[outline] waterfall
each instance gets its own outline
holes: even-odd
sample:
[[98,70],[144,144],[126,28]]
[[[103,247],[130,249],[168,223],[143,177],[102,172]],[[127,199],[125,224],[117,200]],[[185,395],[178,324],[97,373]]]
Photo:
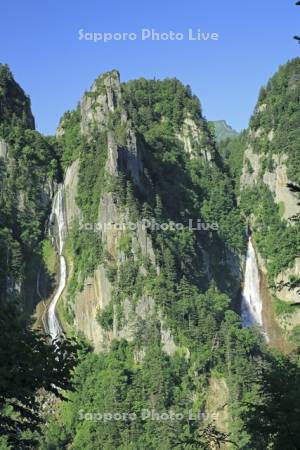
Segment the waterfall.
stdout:
[[[253,325],[257,325],[263,330],[263,305],[260,293],[260,278],[256,255],[251,238],[249,238],[247,253],[243,295],[242,293],[241,313],[242,323],[245,328]],[[263,331],[266,338],[267,338],[266,333]]]
[[54,199],[50,220],[51,224],[56,223],[57,228],[56,239],[56,246],[59,256],[59,283],[55,293],[50,303],[48,310],[47,325],[48,331],[53,341],[63,334],[56,313],[56,309],[57,303],[66,285],[66,262],[62,253],[64,245],[65,224],[63,202],[63,195],[64,193],[63,184],[60,184]]

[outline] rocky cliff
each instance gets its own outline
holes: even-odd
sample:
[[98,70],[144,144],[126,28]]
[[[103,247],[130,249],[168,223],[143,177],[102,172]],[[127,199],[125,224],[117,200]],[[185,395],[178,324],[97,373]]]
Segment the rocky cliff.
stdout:
[[[80,103],[80,125],[81,135],[89,142],[93,137],[94,133],[101,132],[106,133],[107,141],[107,154],[105,164],[105,176],[117,177],[121,172],[129,176],[135,185],[142,190],[141,179],[143,171],[141,156],[141,146],[137,142],[137,137],[121,101],[121,86],[118,72],[114,71],[100,77],[93,85],[90,92],[85,94]],[[93,276],[86,279],[82,291],[76,294],[74,300],[74,324],[76,329],[92,342],[97,351],[106,348],[111,339],[123,338],[132,339],[136,323],[154,314],[153,300],[148,296],[144,295],[134,307],[128,298],[124,301],[124,325],[119,327],[116,313],[113,317],[112,331],[104,332],[96,318],[99,313],[112,303],[112,287],[106,272],[105,264],[99,262],[98,268],[95,269]],[[95,225],[101,234],[101,241],[109,256],[120,267],[125,259],[124,251],[120,250],[120,241],[124,235],[124,231],[118,229],[118,225],[126,224],[129,220],[129,211],[122,210],[117,205],[112,192],[104,192],[99,201]],[[73,221],[80,220],[83,227],[88,227],[76,202],[78,185],[78,172],[80,168],[80,160],[76,159],[66,171],[65,182],[66,213],[68,230],[72,227]],[[155,265],[155,257],[151,240],[142,226],[142,222],[137,222],[137,230],[132,234],[131,253],[147,258]],[[115,115],[119,114],[124,140],[121,146],[113,129],[109,129],[109,123]],[[166,349],[176,346],[168,343],[168,333],[163,333]],[[67,302],[68,290],[65,294],[65,302]],[[141,271],[146,275],[146,270],[141,267]]]
[[245,149],[240,184],[242,200],[252,191],[253,207],[245,207],[252,216],[252,222],[258,242],[257,249],[260,253],[261,269],[269,275],[269,285],[272,286],[273,307],[279,311],[282,300],[286,303],[286,308],[282,305],[281,310],[285,310],[278,319],[283,327],[290,329],[298,323],[299,311],[288,306],[293,303],[298,303],[300,299],[298,288],[291,289],[287,285],[290,281],[300,279],[298,250],[299,240],[299,226],[296,218],[300,213],[299,197],[290,189],[289,184],[299,185],[299,129],[298,125],[299,115],[298,101],[300,89],[300,60],[296,59],[281,68],[261,91],[260,96],[245,139]]
[[[101,237],[102,256],[93,262],[93,270],[84,274],[76,268],[76,255],[67,249],[66,253],[69,269],[68,285],[64,293],[64,307],[69,324],[88,339],[98,351],[108,347],[113,338],[133,340],[141,323],[158,319],[163,348],[171,355],[177,349],[170,327],[164,317],[163,309],[147,287],[147,279],[159,276],[161,269],[159,261],[161,257],[157,240],[158,230],[149,229],[150,222],[175,220],[175,214],[179,223],[185,218],[184,229],[196,211],[185,212],[174,206],[173,201],[168,205],[172,196],[171,192],[165,193],[169,197],[164,205],[159,195],[160,186],[154,186],[158,175],[155,168],[157,157],[162,158],[169,153],[163,148],[164,128],[168,138],[178,149],[178,155],[174,154],[180,167],[180,159],[193,162],[203,170],[219,171],[216,153],[207,125],[200,112],[194,113],[193,99],[178,123],[160,112],[145,125],[145,116],[154,114],[156,106],[137,108],[135,94],[131,84],[122,86],[117,70],[100,76],[93,85],[90,92],[85,93],[80,103],[77,128],[82,142],[82,149],[67,168],[64,181],[66,218],[71,243],[74,238],[72,231],[76,227],[83,232],[91,231]],[[207,285],[209,278],[218,277],[215,257],[209,256],[208,247],[215,246],[213,232],[209,240],[198,237],[206,232],[200,230],[195,239],[195,252],[203,263],[203,285]],[[228,273],[228,280],[219,279],[233,295],[239,289],[240,275],[239,257],[229,245],[224,250],[223,266]],[[132,282],[141,286],[124,295],[120,291],[120,285],[125,282],[123,273],[134,277]],[[62,119],[57,135],[65,149],[69,123]],[[166,165],[165,175],[161,175],[160,183],[172,175],[172,168]],[[155,155],[156,136],[158,132],[160,154]],[[90,207],[88,211],[86,202],[81,200],[83,194],[89,196]],[[137,81],[136,89],[147,81]],[[110,326],[102,326],[106,316]],[[191,176],[182,164],[182,171],[186,171],[186,177]],[[160,217],[155,217],[155,212],[160,208]],[[90,192],[83,192],[89,184]],[[144,224],[148,219],[148,229]],[[87,162],[90,157],[91,168]],[[74,284],[81,287],[74,289]],[[150,89],[150,84],[144,89]],[[89,170],[89,175],[84,174]]]
[[[44,272],[41,254],[41,242],[43,238],[50,205],[59,171],[58,156],[52,143],[34,130],[34,120],[31,110],[30,101],[22,89],[14,79],[12,74],[7,65],[0,65],[0,125],[1,217],[1,253],[8,256],[2,261],[1,274],[3,285],[0,296],[18,300],[19,308],[27,313],[32,313],[36,303],[40,298],[38,292],[39,288],[46,296],[47,284],[43,276]],[[37,288],[40,280],[42,285]]]

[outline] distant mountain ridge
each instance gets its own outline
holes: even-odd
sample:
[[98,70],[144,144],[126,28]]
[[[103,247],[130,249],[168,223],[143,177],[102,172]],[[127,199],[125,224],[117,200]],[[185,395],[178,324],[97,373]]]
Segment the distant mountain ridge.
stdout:
[[217,121],[211,121],[210,123],[214,125],[215,130],[215,134],[217,143],[221,142],[221,141],[238,135],[239,133],[235,130],[224,120],[219,120]]

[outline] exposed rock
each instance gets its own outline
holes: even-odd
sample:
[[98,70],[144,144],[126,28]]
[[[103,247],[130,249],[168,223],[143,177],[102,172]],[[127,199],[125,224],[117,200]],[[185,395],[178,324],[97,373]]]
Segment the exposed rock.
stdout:
[[189,115],[184,120],[184,122],[180,133],[177,133],[177,138],[184,144],[184,148],[187,154],[189,154],[191,158],[195,157],[197,153],[196,149],[201,147],[201,154],[207,161],[211,161],[212,157],[211,153],[204,149],[201,144],[202,138],[202,134],[201,129]]
[[269,142],[272,142],[274,138],[274,133],[275,135],[274,129],[271,129],[269,133],[268,134],[268,138]]
[[90,92],[85,94],[82,99],[80,104],[82,121],[81,119],[81,133],[89,138],[95,126],[99,131],[107,126],[110,113],[114,111],[118,107],[121,97],[120,77],[118,71],[112,71],[101,76],[95,81]]
[[[276,297],[280,300],[285,301],[300,302],[300,296],[296,294],[296,290],[290,291],[286,287],[280,290],[271,289],[269,285],[266,263],[256,248],[256,254],[260,271],[260,290],[263,302],[263,324],[269,338],[269,344],[282,351],[287,352],[291,350],[291,344],[288,340],[286,334],[293,329],[292,328],[300,323],[300,311],[295,309],[294,313],[280,317],[275,315],[274,306],[274,297]],[[280,282],[288,282],[290,276],[300,276],[300,258],[297,258],[294,267],[278,275],[278,276],[274,281],[274,285],[278,286]]]
[[135,311],[139,318],[145,319],[149,316],[151,316],[156,313],[155,312],[155,303],[152,297],[150,296],[143,296],[137,303],[135,310]]
[[156,306],[152,297],[145,295],[140,298],[135,307],[129,299],[125,299],[123,309],[124,316],[122,319],[122,326],[118,321],[115,313],[113,337],[116,339],[125,339],[129,341],[133,340],[137,326],[140,322],[152,319],[156,316],[159,317],[160,323],[161,342],[163,350],[169,355],[173,355],[178,348],[175,343],[170,329],[166,326],[162,315],[160,312],[156,313]]
[[263,103],[259,105],[256,110],[257,113],[264,112],[266,110],[267,106],[267,104],[265,103]]
[[106,170],[110,175],[117,176],[121,172],[129,174],[134,184],[141,187],[141,177],[143,168],[142,166],[140,146],[138,144],[136,134],[130,126],[130,124],[126,122],[126,142],[123,146],[118,145],[112,132],[108,132],[108,156],[106,164]]
[[[300,279],[300,257],[295,258],[295,263],[293,267],[279,274],[276,279],[276,284],[282,283],[285,284],[291,280],[296,278]],[[297,303],[300,302],[300,295],[297,288],[289,290],[288,287],[284,287],[277,292],[278,298],[284,301]]]
[[[229,429],[230,415],[228,406],[230,398],[229,389],[225,379],[221,378],[211,377],[209,381],[208,393],[207,394],[205,411],[207,416],[207,422],[209,423],[214,422],[216,427],[219,431],[224,433],[228,433]],[[225,446],[220,448],[226,448],[226,444]]]
[[181,132],[177,134],[178,139],[182,141],[183,142],[185,151],[192,157],[193,157],[193,152],[194,142],[200,143],[199,129],[198,128],[195,123],[191,118],[187,117],[186,117],[183,124]]
[[[287,186],[288,182],[287,169],[285,162],[288,156],[284,155],[273,155],[274,167],[272,172],[265,170],[262,175],[262,158],[260,155],[253,152],[253,148],[250,143],[245,151],[243,169],[240,182],[241,189],[248,187],[252,187],[256,184],[262,181],[266,184],[274,195],[274,201],[278,204],[284,205],[283,218],[288,219],[295,215],[300,213],[300,207],[298,204],[297,196],[292,193]],[[269,139],[273,139],[274,135],[274,131],[272,129],[268,136]],[[251,167],[249,171],[249,163]]]
[[254,137],[257,139],[261,137],[263,133],[263,129],[262,128],[258,128],[254,133]]
[[63,125],[63,122],[61,122],[58,127],[56,131],[56,138],[59,138],[63,136],[65,132]]
[[286,336],[285,327],[283,327],[280,318],[275,314],[274,305],[274,292],[270,291],[267,275],[265,272],[260,271],[260,294],[262,299],[263,305],[263,327],[268,337],[268,343],[270,346],[282,351],[283,352],[287,352],[291,350],[291,345]]
[[137,186],[141,187],[141,176],[143,168],[141,158],[141,143],[138,145],[136,133],[131,128],[129,124],[127,124],[126,142],[126,146],[120,148],[119,153],[118,166],[119,170],[126,172],[131,176],[132,180]]
[[141,251],[143,256],[148,256],[150,259],[153,265],[155,265],[155,255],[151,238],[149,236],[145,227],[142,222],[138,222],[137,224],[136,235],[133,239],[132,246],[133,253],[136,254],[140,249]]
[[[87,139],[92,139],[94,131],[107,133],[107,159],[105,165],[105,171],[113,178],[124,172],[142,192],[144,190],[142,156],[144,151],[143,144],[138,138],[126,113],[122,103],[120,80],[118,72],[114,71],[99,77],[93,85],[91,91],[83,96],[80,106],[81,118],[81,133]],[[155,310],[155,304],[153,299],[145,294],[137,299],[126,298],[122,304],[122,314],[114,308],[113,331],[109,333],[103,330],[96,319],[97,311],[102,309],[112,301],[112,294],[111,287],[105,272],[104,267],[100,266],[93,275],[86,280],[83,291],[76,295],[74,301],[75,326],[87,339],[91,341],[97,351],[107,347],[112,338],[132,340],[137,324],[142,320],[149,320],[158,315],[161,325],[161,334],[162,346],[167,353],[173,354],[177,348],[170,330],[165,326],[162,314]],[[119,207],[113,193],[104,191],[98,207],[97,224],[105,251],[115,263],[116,267],[120,267],[126,259],[126,255],[119,247],[120,240],[129,229],[130,212]],[[65,203],[67,226],[69,230],[73,220],[82,216],[76,202],[79,168],[79,159],[67,169],[65,180]],[[136,259],[141,255],[148,258],[159,273],[159,269],[156,265],[155,254],[151,238],[142,222],[138,221],[135,231],[130,230],[131,242],[131,252]],[[187,152],[193,154],[193,146],[201,148],[202,130],[191,118],[186,118],[181,139],[184,143]],[[120,129],[118,133],[110,126],[112,119],[116,119],[120,125]],[[203,153],[207,161],[211,159],[211,154]],[[141,272],[147,276],[145,267],[140,267]],[[59,129],[59,134],[64,131]]]
[[284,209],[283,216],[286,220],[293,216],[300,213],[300,208],[297,197],[291,192],[287,186],[288,181],[289,182],[287,174],[287,169],[286,165],[282,162],[286,159],[281,157],[281,163],[279,158],[275,156],[275,162],[276,166],[273,172],[265,172],[263,178],[264,183],[266,184],[275,195],[274,199],[277,204],[284,204]]
[[93,85],[91,91],[85,94],[82,99],[80,104],[81,112],[81,132],[87,139],[91,138],[95,130],[101,131],[107,130],[112,114],[119,108],[121,121],[124,125],[125,141],[121,143],[117,141],[114,132],[110,131],[107,133],[108,145],[108,156],[106,164],[106,169],[109,174],[116,176],[120,171],[124,171],[129,174],[136,185],[140,185],[140,180],[142,172],[142,165],[140,151],[135,131],[132,128],[126,112],[122,105],[120,79],[118,71],[113,71],[98,78]]
[[172,356],[176,351],[178,349],[174,341],[174,339],[171,333],[171,330],[167,328],[165,329],[163,324],[162,323],[161,332],[161,341],[163,350],[167,353],[167,354]]
[[[242,189],[246,187],[251,187],[256,184],[259,180],[259,175],[261,167],[260,162],[261,159],[259,155],[253,152],[253,148],[250,143],[245,151],[243,169],[240,182],[241,188]],[[251,171],[249,171],[248,164],[250,163],[251,167]]]
[[98,220],[100,227],[102,235],[102,240],[108,252],[116,259],[118,258],[118,238],[120,238],[123,233],[122,228],[124,221],[124,216],[118,210],[111,192],[107,192],[103,194],[100,202],[98,214]]
[[94,345],[95,351],[102,351],[108,346],[112,338],[112,334],[103,330],[98,323],[96,318],[98,310],[106,307],[111,300],[111,285],[107,278],[104,267],[101,266],[95,271],[93,276],[86,279],[83,291],[77,294],[74,303],[75,323],[74,321],[75,328],[83,334]]
[[65,199],[65,212],[67,229],[70,230],[73,221],[80,218],[81,214],[80,210],[76,202],[77,192],[78,186],[79,164],[79,160],[75,160],[68,168],[65,175],[64,185]]
[[114,322],[114,330],[113,334],[115,339],[125,339],[129,341],[133,340],[136,328],[138,324],[141,320],[145,320],[153,316],[155,312],[155,304],[152,297],[147,296],[143,296],[140,298],[135,306],[129,299],[125,299],[123,306],[123,312],[122,325],[119,321],[115,313]]
[[113,176],[117,176],[118,174],[118,156],[119,158],[118,151],[118,146],[116,143],[112,132],[109,132],[107,136],[107,142],[108,154],[106,163],[105,168],[108,173]]
[[8,144],[5,142],[1,140],[0,141],[0,157],[2,157],[5,161],[7,158],[8,148]]

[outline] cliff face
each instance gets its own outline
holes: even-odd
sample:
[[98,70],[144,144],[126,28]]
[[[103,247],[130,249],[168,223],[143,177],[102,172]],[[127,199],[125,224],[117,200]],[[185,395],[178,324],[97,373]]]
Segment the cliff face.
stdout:
[[0,295],[4,300],[8,298],[17,300],[21,309],[27,313],[31,313],[39,297],[37,285],[41,281],[40,289],[46,295],[42,285],[44,281],[44,289],[47,284],[43,278],[44,271],[41,255],[41,244],[56,179],[58,175],[58,164],[56,150],[50,142],[34,130],[34,120],[30,106],[30,101],[22,89],[14,79],[7,65],[0,65],[0,147],[1,195],[0,205],[1,213],[0,238],[1,254],[6,254],[1,263],[1,280],[3,288]]
[[[176,126],[165,114],[160,113],[153,117],[158,108],[153,105],[138,109],[136,95],[132,85],[121,85],[118,72],[113,71],[99,77],[93,85],[90,92],[85,93],[80,103],[78,127],[83,144],[82,149],[67,168],[64,182],[66,217],[70,243],[75,238],[71,236],[73,228],[79,227],[81,231],[91,230],[101,237],[102,257],[94,261],[93,268],[87,275],[77,270],[73,252],[66,251],[69,269],[69,280],[64,296],[64,308],[69,318],[69,324],[83,334],[94,346],[97,351],[108,347],[112,339],[125,339],[132,341],[135,337],[137,328],[144,322],[158,320],[162,346],[167,353],[173,354],[176,349],[173,333],[164,316],[163,309],[147,285],[147,279],[160,276],[161,268],[159,261],[162,257],[159,250],[157,239],[158,230],[149,230],[143,221],[155,223],[157,219],[163,222],[177,219],[186,226],[195,213],[181,210],[181,206],[174,205],[171,192],[164,192],[168,197],[165,202],[159,195],[160,186],[155,186],[158,176],[160,183],[171,176],[172,167],[166,167],[165,175],[156,172],[156,159],[164,157],[170,149],[163,149],[164,132],[178,149],[176,172],[186,171],[186,179],[190,176],[185,164],[199,164],[199,170],[219,171],[216,159],[216,151],[210,138],[209,127],[199,113],[195,117],[192,110],[186,110]],[[209,246],[215,247],[215,237],[212,232],[208,240],[195,235],[195,252],[203,267],[203,287],[214,277],[218,278],[217,255],[210,255]],[[228,246],[224,248],[223,265],[228,273],[228,279],[220,278],[232,295],[238,290],[241,276],[239,258],[236,252]],[[133,284],[141,285],[125,295],[120,292],[124,274],[134,270]],[[93,196],[91,207],[87,212],[86,203],[80,202],[85,185],[90,185],[89,202]],[[57,134],[62,141],[69,128],[63,119]],[[101,316],[109,316],[109,327],[103,327]],[[86,180],[87,162],[91,158],[90,176]],[[97,159],[101,140],[103,140],[101,161]],[[160,154],[155,154],[156,139],[159,139]],[[80,279],[82,287],[74,290],[72,286]],[[141,82],[146,92],[151,86],[144,86],[145,81],[137,81],[137,90]],[[154,217],[151,207],[159,213],[160,217]],[[151,116],[147,124],[143,122],[146,115]],[[187,162],[183,164],[179,158],[184,158]],[[97,180],[92,186],[91,177]]]
[[[296,59],[281,68],[261,91],[257,106],[250,122],[250,127],[246,135],[246,139],[243,166],[240,180],[241,200],[250,216],[257,242],[257,249],[260,253],[261,269],[268,274],[269,284],[273,285],[272,294],[274,301],[273,308],[276,309],[282,300],[287,304],[299,302],[300,298],[297,288],[288,288],[287,283],[300,278],[297,244],[299,233],[299,223],[295,219],[300,213],[299,197],[287,186],[291,184],[299,185],[300,180],[299,171],[299,107],[300,77],[300,60]],[[283,327],[290,330],[295,324],[299,324],[299,312],[286,306],[286,313],[280,314],[278,319]],[[252,205],[247,203],[252,195]]]
[[[91,91],[83,96],[80,105],[80,126],[81,134],[88,142],[92,139],[94,134],[100,132],[106,133],[107,143],[107,154],[105,164],[105,176],[117,177],[121,172],[129,176],[135,185],[142,190],[141,178],[143,170],[141,158],[141,148],[138,144],[136,134],[121,103],[121,86],[118,72],[114,71],[101,77],[93,84]],[[97,320],[97,313],[109,306],[112,301],[112,286],[107,276],[105,264],[99,262],[98,267],[94,270],[93,275],[84,280],[84,286],[81,292],[76,293],[73,306],[75,328],[82,333],[94,346],[96,350],[102,350],[107,347],[112,339],[124,338],[128,340],[132,340],[137,321],[146,320],[148,316],[154,314],[153,300],[147,295],[143,296],[135,306],[129,299],[125,299],[124,306],[124,324],[119,327],[117,313],[113,314],[113,322],[111,331],[104,331]],[[118,229],[118,225],[126,224],[129,219],[129,211],[120,209],[117,205],[112,192],[104,192],[99,199],[98,211],[95,224],[101,232],[101,240],[104,247],[117,266],[121,264],[126,258],[123,251],[119,247],[120,241],[124,235],[124,231]],[[80,220],[83,226],[88,226],[76,202],[78,186],[78,172],[80,168],[80,162],[77,158],[66,171],[65,182],[65,190],[67,226],[70,230],[75,220]],[[140,252],[143,257],[149,258],[155,266],[155,257],[151,240],[148,236],[140,221],[137,221],[137,229],[132,235],[131,247],[129,251],[134,255]],[[108,129],[108,125],[114,114],[119,114],[120,123],[123,133],[123,141],[121,146],[118,142],[113,129]],[[166,349],[171,348],[166,337],[165,342]],[[68,291],[66,291],[65,302],[67,302]]]
[[[255,152],[256,144],[258,140],[262,139],[268,143],[272,143],[275,131],[266,132],[268,131],[261,129],[255,132],[251,127],[248,134],[248,145],[245,151],[244,156],[243,170],[240,182],[241,190],[252,187],[262,182],[269,188],[273,195],[275,203],[282,206],[282,217],[287,220],[300,213],[300,207],[297,196],[288,188],[288,184],[293,181],[289,178],[287,164],[289,157],[287,153],[281,153],[281,149],[277,148],[279,153],[270,154],[267,152]],[[266,158],[269,158],[270,164],[266,168]]]

